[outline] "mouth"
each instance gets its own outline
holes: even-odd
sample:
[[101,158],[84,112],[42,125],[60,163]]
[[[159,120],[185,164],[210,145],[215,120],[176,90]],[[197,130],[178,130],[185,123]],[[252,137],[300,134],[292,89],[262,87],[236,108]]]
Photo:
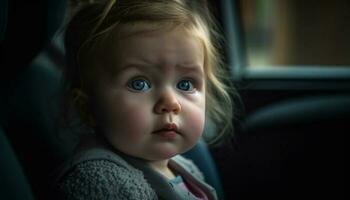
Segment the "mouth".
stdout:
[[153,132],[153,134],[154,134],[162,138],[167,139],[174,139],[181,133],[179,133],[177,125],[174,123],[169,123],[167,124],[166,124],[160,129]]

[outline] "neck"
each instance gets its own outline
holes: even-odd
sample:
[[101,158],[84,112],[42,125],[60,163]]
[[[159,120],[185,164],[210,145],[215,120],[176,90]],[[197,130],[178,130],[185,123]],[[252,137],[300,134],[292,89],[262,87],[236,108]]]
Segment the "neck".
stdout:
[[150,167],[164,176],[169,179],[171,179],[175,178],[175,174],[172,172],[168,166],[169,160],[167,159],[168,160],[156,161],[150,161],[147,163],[151,166]]

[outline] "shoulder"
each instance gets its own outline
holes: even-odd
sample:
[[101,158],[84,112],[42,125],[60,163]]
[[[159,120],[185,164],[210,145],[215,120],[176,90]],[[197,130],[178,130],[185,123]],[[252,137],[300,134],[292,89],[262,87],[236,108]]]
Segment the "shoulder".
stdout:
[[119,163],[104,159],[94,159],[92,160],[86,160],[70,167],[59,179],[55,185],[55,190],[61,199],[123,199],[127,200],[140,199],[155,199],[157,198],[155,193],[144,178],[142,172]]
[[192,160],[186,158],[180,155],[178,155],[172,158],[172,160],[176,162],[179,165],[185,170],[190,173],[190,174],[198,179],[203,181],[204,179],[204,177],[202,173]]

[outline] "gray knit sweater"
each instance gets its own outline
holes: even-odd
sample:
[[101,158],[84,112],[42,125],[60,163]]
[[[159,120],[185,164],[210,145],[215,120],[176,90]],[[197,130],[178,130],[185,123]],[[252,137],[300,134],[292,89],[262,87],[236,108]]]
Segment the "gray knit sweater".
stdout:
[[[174,200],[185,199],[192,200],[196,198],[190,193],[186,192],[170,183],[164,176],[153,170],[141,160],[125,156],[122,157],[115,153],[107,149],[95,148],[80,153],[76,155],[71,159],[61,168],[54,185],[55,193],[55,197],[58,199],[76,200],[81,199],[88,200],[97,199],[102,200],[106,199],[137,200],[142,200],[165,199]],[[213,188],[205,183],[202,175],[198,169],[191,161],[186,159],[181,156],[176,156],[169,161],[169,166],[178,173],[185,178],[196,184],[201,190],[205,192],[209,199],[217,199],[215,191]]]

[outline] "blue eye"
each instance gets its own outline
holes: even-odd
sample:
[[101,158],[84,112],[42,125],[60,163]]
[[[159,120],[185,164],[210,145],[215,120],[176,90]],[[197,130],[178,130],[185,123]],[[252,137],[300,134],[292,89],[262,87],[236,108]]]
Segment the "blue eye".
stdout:
[[189,80],[181,80],[177,85],[176,87],[181,90],[186,91],[193,91],[194,89],[194,87],[191,81]]
[[128,88],[132,89],[131,90],[139,92],[140,91],[146,91],[150,89],[151,87],[147,80],[141,79],[133,79],[135,80],[131,80],[128,84]]

